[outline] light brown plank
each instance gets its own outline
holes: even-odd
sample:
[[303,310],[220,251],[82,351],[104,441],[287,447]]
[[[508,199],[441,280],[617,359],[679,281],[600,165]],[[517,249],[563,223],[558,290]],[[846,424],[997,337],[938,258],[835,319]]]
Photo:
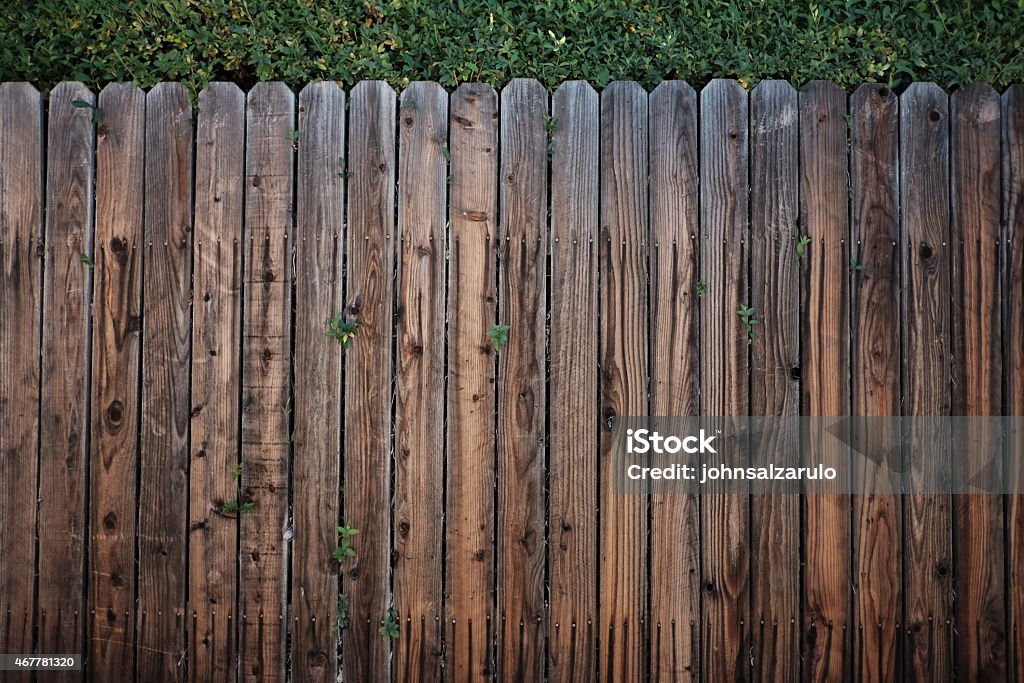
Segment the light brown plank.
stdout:
[[189,514],[189,672],[194,680],[233,680],[237,664],[237,586],[238,529],[237,516],[221,514],[225,503],[238,499],[238,477],[235,469],[239,462],[240,374],[243,232],[245,94],[232,83],[213,83],[199,94],[196,153],[194,290],[192,340],[192,401]]
[[[748,174],[748,95],[736,81],[713,80],[700,92],[701,188],[700,272],[708,291],[701,299],[701,414],[708,416],[730,417],[749,414],[749,336],[737,313],[739,306],[749,304],[748,265],[749,220],[746,186]],[[736,494],[710,493],[701,496],[703,614],[701,642],[703,678],[710,680],[735,680],[749,676],[749,594],[749,496]]]
[[251,513],[240,510],[240,670],[244,681],[278,681],[285,676],[285,575],[289,547],[285,540],[293,402],[290,384],[292,347],[291,340],[292,291],[294,106],[294,94],[282,83],[259,83],[248,93],[246,107],[246,176],[243,292],[241,458],[243,467],[239,503],[255,505]]
[[492,677],[495,672],[492,644],[494,637],[494,513],[493,490],[495,478],[495,363],[486,333],[496,321],[495,244],[497,213],[497,164],[498,122],[497,95],[491,87],[481,84],[463,84],[452,94],[450,102],[451,180],[449,205],[448,278],[449,315],[448,398],[448,468],[446,530],[447,535],[446,636],[446,677],[461,681]]
[[146,154],[143,309],[142,406],[138,532],[138,603],[136,607],[137,651],[136,655],[137,677],[143,680],[182,680],[186,627],[186,523],[188,512],[188,439],[191,408],[190,401],[191,281],[193,262],[192,207],[193,138],[190,103],[184,85],[163,82],[148,92],[146,104]]
[[[43,269],[42,362],[39,449],[38,562],[37,653],[80,652],[84,646],[85,628],[83,593],[84,542],[87,520],[86,508],[87,411],[90,369],[90,312],[92,283],[94,150],[93,95],[81,83],[60,83],[50,94],[47,165],[45,253]],[[70,680],[75,675],[63,671],[54,675],[54,680]],[[90,106],[74,106],[76,101]]]
[[345,156],[345,94],[334,81],[309,84],[299,93],[298,126],[300,133],[298,151],[295,296],[294,407],[293,519],[292,602],[294,612],[291,650],[292,676],[295,681],[334,681],[337,676],[337,629],[335,625],[339,592],[338,575],[344,568],[331,556],[338,543],[335,521],[339,519],[341,401],[338,397],[341,380],[342,349],[338,341],[325,335],[328,319],[343,312],[342,248],[343,244],[344,172],[339,161]]
[[597,669],[597,570],[598,566],[597,475],[594,459],[597,452],[597,286],[597,246],[599,199],[599,97],[585,81],[572,81],[562,84],[554,94],[552,108],[555,129],[552,133],[551,186],[549,381],[550,497],[549,522],[550,583],[549,678],[555,681],[595,681]]
[[0,83],[0,268],[0,403],[0,477],[0,548],[6,549],[0,555],[0,639],[6,652],[31,653],[33,629],[36,509],[36,484],[38,452],[41,321],[41,276],[43,264],[43,102],[38,91],[30,84]]
[[102,681],[120,681],[133,669],[135,628],[136,486],[138,451],[142,263],[146,95],[136,86],[127,83],[109,85],[101,92],[98,104],[103,114],[97,129],[96,209],[91,399],[89,596],[91,629],[89,649],[91,678]]
[[[649,293],[651,366],[651,416],[699,415],[699,333],[697,279],[697,235],[699,231],[697,95],[689,85],[681,81],[665,81],[649,95],[650,205]],[[676,492],[652,494],[651,532],[651,680],[659,681],[694,679],[699,675],[700,571],[699,497]]]

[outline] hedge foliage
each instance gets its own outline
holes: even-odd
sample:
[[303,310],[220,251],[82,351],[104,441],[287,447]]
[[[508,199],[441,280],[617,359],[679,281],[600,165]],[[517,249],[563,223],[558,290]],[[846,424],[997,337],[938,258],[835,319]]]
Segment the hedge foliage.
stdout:
[[182,80],[197,90],[210,80],[231,80],[247,86],[257,80],[280,79],[296,87],[310,80],[331,79],[349,84],[362,79],[385,79],[400,88],[412,80],[436,80],[448,86],[464,81],[486,81],[498,86],[515,76],[536,77],[549,87],[569,78],[585,78],[600,88],[613,79],[635,79],[649,87],[665,78],[683,78],[697,87],[713,77],[736,77],[748,85],[765,78],[784,78],[798,84],[820,77],[847,87],[863,81],[882,81],[898,86],[911,80],[932,80],[947,88],[971,81],[987,81],[999,87],[1024,79],[1024,0],[814,0],[686,0],[674,2],[614,0],[455,0],[0,0],[0,80],[29,80],[45,88],[63,79],[83,80],[94,87],[111,80],[134,80],[145,88],[163,80]]

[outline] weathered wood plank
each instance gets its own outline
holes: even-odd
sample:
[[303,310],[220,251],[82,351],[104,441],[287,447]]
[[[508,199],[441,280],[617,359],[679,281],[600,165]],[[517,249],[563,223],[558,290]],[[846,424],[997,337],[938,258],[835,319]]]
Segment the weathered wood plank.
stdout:
[[647,637],[647,573],[648,495],[620,493],[614,484],[612,427],[617,416],[642,416],[648,413],[647,386],[648,374],[647,322],[648,178],[647,94],[637,82],[616,81],[609,85],[601,95],[601,188],[599,253],[601,290],[600,309],[602,328],[599,332],[600,374],[600,469],[601,473],[600,524],[599,606],[602,676],[618,680],[635,680],[645,676]]
[[[761,416],[796,416],[800,414],[799,366],[800,358],[800,300],[799,271],[812,246],[806,244],[802,255],[796,250],[801,237],[797,223],[799,210],[798,145],[798,94],[786,81],[762,81],[750,94],[751,200],[751,282],[750,303],[760,321],[752,347],[751,414]],[[798,653],[800,610],[800,499],[794,495],[766,494],[751,497],[751,561],[752,635],[755,681],[797,680],[800,673]],[[770,461],[773,453],[795,452],[800,446],[791,429],[768,429],[752,448],[759,462]]]
[[327,336],[327,320],[343,312],[342,250],[345,197],[345,172],[341,163],[345,156],[345,94],[335,82],[321,82],[308,85],[298,95],[298,144],[296,252],[295,276],[294,423],[293,502],[292,604],[294,609],[291,648],[292,677],[297,681],[334,681],[337,677],[337,638],[342,624],[337,613],[339,595],[338,574],[345,569],[331,555],[338,542],[336,525],[339,515],[341,401],[339,395],[343,349],[337,340]]
[[[697,94],[683,81],[665,81],[649,95],[650,200],[649,313],[651,416],[699,415],[699,334],[697,278],[697,235],[699,231]],[[651,539],[651,680],[677,681],[699,675],[700,571],[699,497],[675,492],[652,494]]]
[[37,468],[38,463],[41,319],[41,276],[43,264],[43,186],[44,163],[42,98],[34,87],[28,84],[0,83],[0,269],[0,405],[0,501],[0,588],[0,635],[5,653],[31,653],[33,630]]
[[552,110],[555,128],[552,134],[551,187],[549,381],[550,496],[549,521],[550,585],[549,678],[556,681],[592,681],[597,677],[597,570],[598,566],[597,481],[593,458],[597,450],[597,320],[597,246],[599,199],[599,97],[590,85],[583,81],[562,83],[553,97]]
[[[900,191],[903,288],[903,411],[910,416],[949,415],[950,406],[950,373],[951,333],[949,321],[950,284],[949,259],[949,145],[947,96],[937,85],[915,82],[900,97]],[[950,623],[953,595],[950,571],[952,547],[950,496],[932,492],[904,497],[906,627],[905,675],[912,680],[931,681],[951,678]],[[947,449],[949,434],[921,427],[913,435],[914,449],[907,464],[912,491],[927,486],[942,465],[933,455]]]
[[[898,99],[886,85],[863,85],[853,94],[850,104],[852,120],[851,178],[852,184],[852,261],[856,273],[852,289],[852,414],[860,417],[900,415],[900,261],[898,187]],[[901,582],[901,505],[899,497],[886,493],[879,481],[888,481],[890,467],[900,463],[863,463],[854,474],[854,485],[871,492],[853,498],[855,610],[855,643],[854,678],[865,681],[895,680],[898,670],[897,657],[898,625],[901,621]],[[893,445],[883,433],[865,435],[873,447],[884,449]]]
[[120,682],[133,669],[135,628],[136,491],[138,450],[142,263],[146,96],[136,85],[109,84],[98,97],[102,118],[97,128],[96,210],[91,402],[89,599],[91,628],[89,650],[91,679]]
[[[37,629],[37,653],[80,652],[84,646],[85,628],[83,593],[84,542],[87,522],[86,509],[87,410],[90,370],[90,316],[93,248],[94,112],[95,98],[81,83],[60,83],[50,94],[47,163],[45,254],[43,268],[42,363],[39,450]],[[54,680],[71,680],[73,673],[55,673]]]
[[[1002,414],[1002,373],[1000,289],[1001,156],[1000,139],[1001,108],[998,94],[989,86],[969,85],[950,97],[952,198],[952,263],[953,395],[952,414],[986,416]],[[1007,676],[1006,598],[1004,582],[1003,502],[1001,496],[981,493],[954,496],[954,546],[956,551],[953,580],[956,592],[954,658],[957,676],[970,680],[1001,680]],[[977,461],[972,455],[984,450],[983,434],[970,433],[963,452],[967,454],[960,476]],[[981,483],[982,472],[970,478]]]
[[545,497],[545,421],[546,407],[545,362],[547,222],[547,92],[537,80],[515,78],[502,90],[500,126],[501,152],[500,188],[498,322],[509,327],[508,343],[498,351],[497,448],[500,488],[498,504],[498,537],[500,640],[499,677],[509,680],[543,680],[545,667],[544,646],[547,633],[545,595],[546,502]]
[[351,91],[349,164],[353,175],[349,181],[346,314],[360,324],[356,338],[346,355],[345,371],[344,494],[346,520],[360,530],[359,547],[342,588],[350,595],[351,623],[343,639],[345,675],[357,680],[388,677],[390,669],[390,642],[377,632],[392,605],[390,591],[390,518],[392,363],[392,342],[395,241],[395,149],[396,93],[381,81],[363,81]]
[[438,512],[443,509],[446,312],[445,257],[448,165],[444,155],[448,140],[448,95],[438,83],[412,83],[401,94],[398,190],[399,252],[397,288],[396,335],[395,503],[394,516],[395,561],[394,574],[395,606],[402,618],[403,630],[395,655],[396,681],[440,681],[443,557],[443,526],[437,522]]
[[[803,414],[838,417],[849,415],[850,339],[849,299],[851,266],[847,246],[850,233],[848,187],[848,134],[846,95],[837,85],[815,80],[799,94],[801,227],[811,240],[805,265],[804,310],[802,321],[802,352]],[[851,550],[850,499],[849,495],[813,494],[805,497],[805,556],[803,620],[803,680],[840,682],[848,679],[851,656],[850,571]],[[841,466],[843,454],[827,450],[819,442],[806,445],[811,453],[819,454],[822,461]]]
[[451,667],[447,677],[460,681],[491,677],[495,672],[492,644],[494,636],[494,510],[493,491],[495,479],[495,368],[493,351],[486,335],[496,319],[495,247],[497,212],[497,154],[498,122],[497,95],[491,87],[481,84],[463,84],[450,96],[451,179],[449,213],[448,271],[449,321],[448,387],[447,582],[446,667]]
[[[749,333],[736,312],[740,306],[749,304],[748,262],[749,223],[746,184],[748,176],[748,96],[737,82],[717,79],[710,82],[701,92],[700,135],[701,196],[700,273],[707,290],[700,304],[702,337],[701,376],[701,414],[724,417],[749,415]],[[749,593],[749,496],[736,494],[711,493],[701,496],[701,510],[703,609],[701,644],[702,677],[710,680],[744,680],[749,674]]]
[[192,401],[189,515],[189,669],[192,679],[223,680],[235,677],[237,661],[238,516],[222,513],[225,503],[237,501],[238,489],[241,347],[244,166],[245,94],[233,83],[212,83],[199,96],[195,174],[195,234],[192,337]]
[[293,93],[282,83],[259,83],[248,93],[246,107],[246,175],[243,294],[241,443],[242,451],[241,493],[236,505],[252,504],[251,513],[239,506],[240,530],[240,668],[243,681],[277,681],[285,676],[286,572],[288,547],[286,540],[292,403],[291,385],[292,249],[293,158],[295,122]]
[[144,680],[182,680],[186,629],[188,477],[189,458],[188,445],[190,413],[191,280],[193,268],[193,149],[192,108],[184,85],[162,82],[148,93],[146,103],[146,137],[144,239],[142,390],[143,394],[139,472],[138,559],[137,650],[136,656],[137,678]]

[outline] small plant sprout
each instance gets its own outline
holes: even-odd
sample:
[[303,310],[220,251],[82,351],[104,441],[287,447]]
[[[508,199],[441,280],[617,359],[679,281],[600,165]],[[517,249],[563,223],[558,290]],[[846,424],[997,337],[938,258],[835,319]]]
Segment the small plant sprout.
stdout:
[[230,501],[223,504],[221,510],[221,514],[226,515],[249,514],[255,512],[256,504],[250,501],[241,503]]
[[232,468],[231,475],[232,479],[236,482],[240,481],[243,473],[244,468],[242,463],[238,463]]
[[293,147],[297,149],[298,142],[300,137],[299,129],[289,129],[289,139],[292,141]]
[[91,119],[92,123],[97,124],[103,119],[103,112],[101,108],[85,100],[77,99],[71,103],[74,108],[83,109],[89,109],[92,111],[92,115]]
[[359,530],[351,527],[350,523],[345,523],[344,525],[335,527],[338,535],[338,545],[332,552],[332,557],[341,564],[354,557],[356,553],[354,549],[351,545],[349,539],[358,534]]
[[486,334],[495,352],[499,352],[508,342],[508,335],[511,327],[507,325],[493,324]]
[[748,334],[748,338],[751,342],[756,339],[755,326],[761,323],[756,317],[756,308],[743,305],[741,305],[737,312],[743,324],[746,326]]
[[416,99],[411,97],[407,97],[402,100],[401,104],[401,108],[406,109],[416,109]]
[[389,608],[378,631],[384,640],[391,639],[397,639],[400,633],[399,620],[399,612],[394,608]]
[[698,297],[700,297],[706,294],[708,290],[707,284],[705,280],[701,279],[695,283],[695,291]]
[[336,608],[336,613],[333,622],[333,629],[336,637],[340,637],[342,630],[348,626],[348,618],[350,603],[350,598],[345,592],[339,592]]
[[446,161],[446,162],[451,163],[451,152],[449,146],[442,146],[441,151],[442,155]]
[[328,323],[328,330],[326,334],[328,337],[336,339],[343,349],[347,349],[355,337],[358,327],[358,322],[355,320],[344,320],[341,314],[329,318]]
[[850,272],[860,272],[865,269],[865,265],[862,263],[857,261],[856,257],[850,257]]
[[796,253],[803,262],[808,258],[808,248],[811,242],[811,238],[805,234],[800,237],[796,245]]
[[554,140],[553,135],[558,129],[558,122],[556,118],[549,115],[545,115],[545,124],[548,141],[547,146],[547,154],[550,159],[553,152],[554,146]]
[[337,161],[339,169],[337,176],[341,178],[350,178],[353,174],[347,170],[346,161],[344,157],[338,157]]
[[80,252],[80,262],[88,267],[90,271],[94,270],[95,262],[88,254],[84,252]]

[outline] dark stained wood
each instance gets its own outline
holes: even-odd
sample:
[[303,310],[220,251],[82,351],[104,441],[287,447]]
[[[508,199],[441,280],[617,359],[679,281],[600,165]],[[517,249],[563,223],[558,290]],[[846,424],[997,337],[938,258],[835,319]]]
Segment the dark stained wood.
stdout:
[[[651,416],[699,415],[698,348],[697,240],[699,216],[697,94],[683,81],[664,81],[649,95],[650,177],[649,315]],[[651,539],[674,539],[671,543],[651,542],[651,679],[658,681],[676,681],[696,678],[699,673],[700,574],[699,503],[697,496],[676,492],[651,494]]]
[[560,681],[595,681],[597,669],[597,570],[598,566],[597,477],[593,461],[597,450],[597,318],[597,246],[599,198],[599,101],[597,93],[584,80],[562,83],[552,98],[554,130],[551,134],[551,251],[549,358],[549,484],[550,621],[549,626],[549,679]]
[[[292,249],[294,244],[292,223],[295,105],[293,93],[282,83],[259,83],[248,93],[246,107],[245,228],[243,246],[243,291],[241,457],[242,470],[239,503],[253,503],[253,512],[237,512],[240,524],[240,674],[244,681],[278,681],[284,677],[286,620],[285,585],[288,546],[285,540],[289,494],[288,489],[293,403],[291,388]],[[322,520],[325,527],[335,520]]]
[[[42,362],[39,447],[37,630],[37,653],[79,652],[84,647],[85,625],[83,594],[84,543],[87,520],[86,508],[87,412],[90,370],[90,312],[93,272],[88,262],[92,258],[94,131],[91,108],[74,106],[75,100],[94,105],[95,97],[81,83],[60,83],[50,94],[47,163],[45,255],[43,267]],[[71,680],[72,673],[55,673],[54,680]]]
[[[794,370],[799,368],[800,344],[799,310],[800,304],[799,272],[803,261],[796,248],[799,240],[798,94],[786,81],[762,81],[750,94],[751,198],[751,302],[760,320],[752,348],[751,414],[769,416],[796,416],[800,414],[800,386]],[[800,499],[794,495],[778,494],[754,495],[751,499],[751,583],[754,680],[794,680],[799,677],[798,626],[800,619]],[[753,447],[752,455],[760,461],[770,461],[773,453],[795,452],[799,446],[792,429],[769,429]]]
[[[857,89],[850,100],[852,127],[851,170],[852,262],[856,264],[852,292],[852,415],[863,417],[900,415],[900,266],[898,184],[898,99],[886,85],[864,85]],[[885,491],[891,467],[900,463],[875,464],[862,458],[854,474],[854,486],[872,492],[854,496],[853,524],[854,536],[853,578],[855,589],[854,678],[865,681],[895,680],[899,668],[897,661],[898,624],[901,620],[901,537],[901,499]],[[887,433],[865,435],[873,449],[892,447]]]
[[124,83],[108,85],[100,94],[98,105],[103,113],[97,132],[96,186],[90,451],[90,564],[89,593],[91,630],[89,638],[90,679],[120,682],[133,669],[135,628],[136,486],[138,450],[139,381],[143,227],[146,96],[137,86]]
[[[700,302],[701,326],[701,414],[709,416],[727,417],[749,415],[749,333],[737,314],[738,307],[749,304],[748,262],[749,252],[748,196],[745,190],[748,174],[748,96],[736,81],[715,79],[700,92],[700,158],[701,228],[699,238],[700,277],[708,287]],[[744,495],[712,492],[701,496],[703,617],[701,622],[702,678],[709,680],[746,680],[750,674],[749,563],[749,497]]]
[[[291,583],[293,615],[291,653],[292,676],[295,681],[335,681],[337,677],[337,643],[335,623],[339,595],[338,574],[344,569],[331,555],[338,543],[337,522],[339,515],[341,401],[339,397],[343,348],[325,333],[328,319],[343,312],[342,262],[345,180],[339,160],[345,157],[345,94],[335,82],[321,82],[307,85],[298,96],[298,148],[295,294],[294,399],[294,435],[293,488],[304,493],[294,496],[292,510],[294,532]],[[360,547],[358,536],[352,544]]]
[[[951,334],[949,318],[950,285],[949,214],[949,122],[947,96],[936,84],[915,82],[900,97],[900,190],[903,287],[903,406],[904,414],[915,416],[948,415],[950,408],[950,372]],[[911,680],[927,681],[946,680],[951,677],[950,622],[953,598],[951,567],[952,540],[950,496],[934,492],[909,495],[904,498],[906,625],[905,675]],[[922,426],[913,435],[915,450],[907,456],[912,490],[935,490],[929,485],[941,464],[931,455],[947,449],[949,434]],[[948,482],[948,470],[941,479]]]
[[545,614],[546,515],[545,494],[545,416],[546,412],[545,361],[547,222],[547,92],[537,80],[513,79],[501,92],[501,155],[500,185],[498,323],[509,326],[508,343],[498,353],[497,436],[498,477],[501,484],[498,505],[498,588],[500,623],[499,678],[525,681],[543,679],[545,667],[544,646],[547,629]]
[[449,338],[448,367],[448,449],[446,533],[446,677],[459,681],[492,677],[495,672],[492,644],[494,637],[494,512],[493,490],[495,479],[495,367],[492,348],[486,334],[496,320],[495,244],[497,215],[498,131],[497,95],[491,87],[481,84],[463,84],[452,94],[450,104],[450,136],[451,178],[449,208],[448,273]]
[[43,144],[43,104],[39,92],[27,83],[0,83],[0,269],[0,405],[0,525],[0,648],[7,653],[31,653],[35,593],[34,589],[36,508],[36,482],[38,459],[41,294],[44,149]]
[[[811,240],[807,259],[804,264],[801,375],[803,387],[802,413],[810,416],[849,416],[849,381],[850,373],[849,266],[848,135],[846,94],[833,83],[814,81],[799,93],[799,143],[801,228]],[[805,497],[802,676],[805,681],[848,681],[851,656],[850,569],[851,548],[850,495],[814,494]],[[844,456],[818,443],[806,444],[810,452],[839,469]]]
[[[998,94],[989,86],[969,85],[950,97],[953,246],[952,272],[953,386],[953,415],[1003,415],[1000,289],[1001,156],[1000,139],[1001,106]],[[954,656],[956,675],[967,680],[1002,680],[1007,675],[1006,597],[1004,579],[1003,502],[1000,496],[980,493],[954,496],[954,546],[957,550],[953,578],[956,594]],[[982,473],[973,474],[974,454],[985,449],[983,434],[970,433],[961,466],[973,472],[970,480],[985,484]]]
[[647,573],[648,495],[618,491],[614,481],[612,428],[618,416],[640,416],[648,414],[647,388],[648,358],[646,293],[649,207],[647,201],[648,178],[647,93],[635,82],[617,81],[609,85],[601,94],[601,187],[599,261],[601,289],[600,310],[602,325],[599,336],[600,370],[599,383],[601,492],[599,502],[600,538],[599,638],[602,676],[615,680],[637,680],[645,675],[647,636]]
[[232,83],[212,83],[199,95],[195,173],[195,236],[192,326],[192,400],[189,514],[189,669],[192,679],[211,680],[234,679],[237,661],[238,516],[222,513],[225,503],[237,500],[239,454],[241,313],[242,302],[245,94]]
[[183,680],[182,661],[185,649],[187,572],[186,557],[188,502],[188,444],[190,413],[191,280],[193,267],[192,200],[193,145],[192,110],[184,85],[163,82],[148,92],[146,104],[146,155],[143,305],[142,406],[138,532],[138,603],[136,607],[137,651],[136,655],[137,677],[143,680]]
[[390,592],[390,523],[392,355],[395,237],[395,148],[396,94],[385,82],[368,80],[357,85],[351,92],[349,163],[352,176],[349,182],[348,215],[346,317],[359,321],[357,336],[345,356],[344,504],[345,520],[360,530],[356,554],[341,586],[351,597],[350,624],[343,637],[345,675],[357,681],[389,677],[391,642],[377,632],[392,604]]
[[448,95],[438,83],[417,82],[402,91],[399,118],[400,141],[398,182],[399,270],[397,281],[396,344],[395,491],[394,524],[395,555],[394,580],[395,606],[401,616],[403,632],[395,645],[396,681],[440,681],[443,556],[443,526],[438,523],[438,513],[443,509],[446,312],[445,299],[447,180],[448,168],[444,153],[448,140]]

